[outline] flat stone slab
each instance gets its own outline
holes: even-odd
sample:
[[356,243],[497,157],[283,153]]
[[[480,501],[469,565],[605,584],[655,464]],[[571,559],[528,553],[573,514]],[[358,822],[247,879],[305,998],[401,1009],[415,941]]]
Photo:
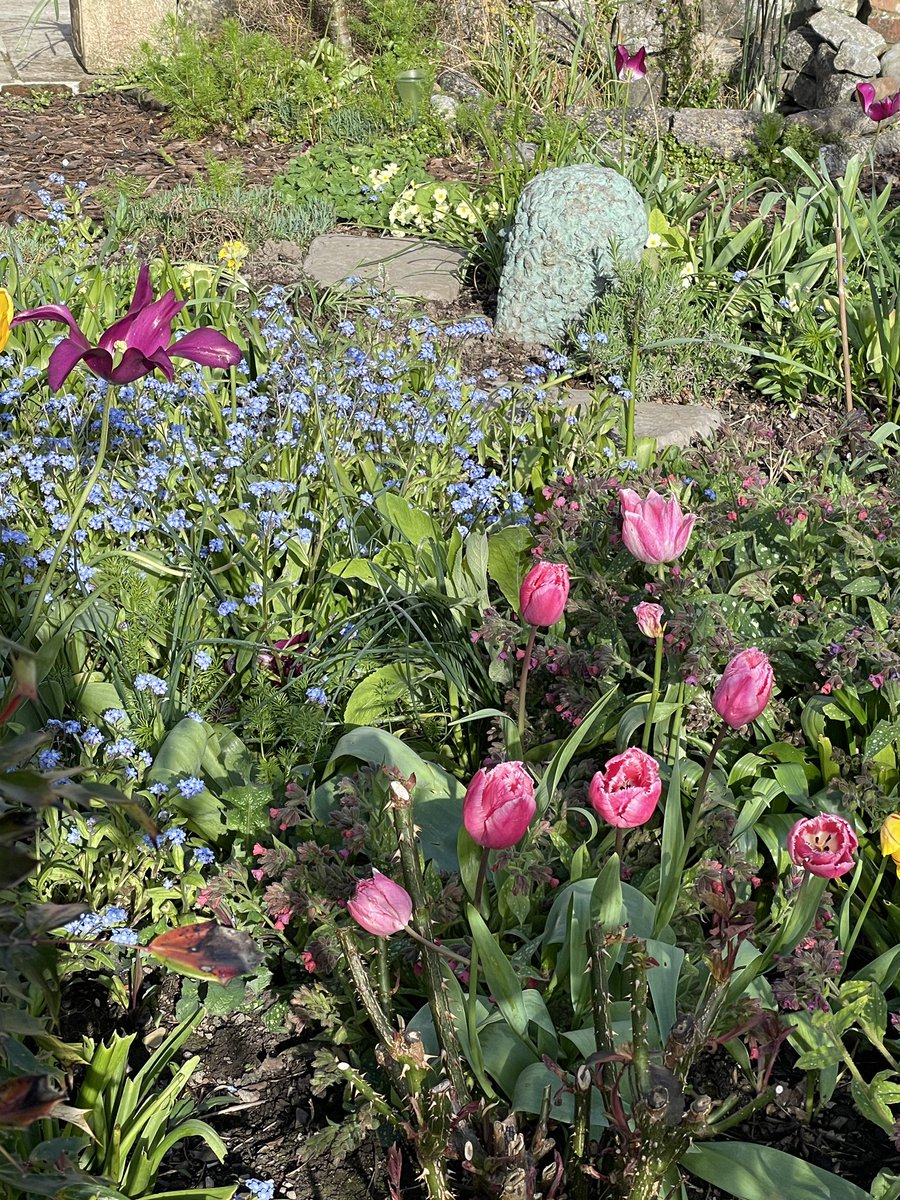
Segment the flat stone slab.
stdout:
[[69,0],[59,0],[59,13],[57,18],[54,0],[50,0],[35,20],[35,0],[0,0],[0,85],[25,85],[36,88],[46,85],[65,85],[68,89],[78,91],[78,85],[87,79],[86,73],[74,54]]
[[[635,410],[635,434],[637,438],[655,438],[659,450],[670,447],[687,448],[693,441],[709,439],[723,428],[725,422],[720,410],[696,405],[678,405],[638,401]],[[590,390],[573,388],[566,391],[560,398],[560,402],[565,405],[589,406],[593,401],[593,394]]]
[[303,265],[305,273],[321,285],[338,287],[354,276],[378,282],[403,296],[416,299],[449,302],[457,300],[461,291],[460,269],[467,255],[464,251],[438,243],[427,242],[410,238],[369,238],[357,235],[327,234],[316,237],[311,244]]

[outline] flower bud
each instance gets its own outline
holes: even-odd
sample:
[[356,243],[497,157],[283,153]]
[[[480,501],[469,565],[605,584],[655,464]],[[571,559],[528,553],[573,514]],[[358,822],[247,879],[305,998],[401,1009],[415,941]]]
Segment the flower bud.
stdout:
[[373,869],[372,879],[359,881],[353,898],[347,904],[348,910],[360,926],[374,935],[386,937],[403,929],[408,923],[412,914],[412,901],[408,892],[401,886],[380,873],[377,869]]
[[725,722],[734,729],[738,729],[759,717],[765,709],[770,699],[774,682],[772,668],[766,655],[754,647],[738,653],[728,664],[715,690],[712,701],[715,710]]
[[590,785],[590,801],[596,812],[609,824],[617,828],[633,828],[645,824],[653,815],[661,794],[661,784],[658,765],[655,759],[640,749],[632,747],[608,761],[605,768],[594,775]]
[[480,769],[468,785],[463,805],[463,820],[466,830],[477,844],[488,849],[508,849],[520,841],[536,813],[534,783],[521,762],[506,762],[488,770]]
[[9,337],[11,323],[13,315],[13,306],[12,299],[8,291],[0,287],[0,353],[4,350]]
[[626,547],[635,558],[649,565],[657,565],[670,562],[680,557],[686,548],[696,519],[694,514],[683,514],[677,496],[667,501],[653,489],[643,501],[633,489],[622,489],[619,494],[623,520],[622,539]]
[[523,622],[536,627],[549,627],[557,623],[563,614],[570,590],[569,572],[566,565],[540,561],[531,568],[523,579],[520,589],[520,615]]
[[656,639],[662,636],[663,632],[662,619],[664,615],[663,606],[645,601],[638,604],[633,609],[640,632],[649,638]]
[[884,856],[890,856],[896,860],[896,856],[900,855],[900,813],[893,813],[886,818],[881,827],[880,834],[881,851]]
[[787,844],[789,856],[794,864],[817,876],[828,879],[838,878],[854,868],[853,856],[858,847],[858,840],[849,822],[841,816],[825,813],[815,817],[802,819],[795,823],[789,832]]

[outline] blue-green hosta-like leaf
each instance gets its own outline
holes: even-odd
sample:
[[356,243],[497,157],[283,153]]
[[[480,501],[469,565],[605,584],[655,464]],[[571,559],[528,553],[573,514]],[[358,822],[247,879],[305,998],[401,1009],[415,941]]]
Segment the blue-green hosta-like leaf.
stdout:
[[694,1175],[740,1200],[865,1200],[872,1200],[870,1193],[832,1173],[768,1146],[737,1142],[696,1143],[681,1157],[680,1164]]

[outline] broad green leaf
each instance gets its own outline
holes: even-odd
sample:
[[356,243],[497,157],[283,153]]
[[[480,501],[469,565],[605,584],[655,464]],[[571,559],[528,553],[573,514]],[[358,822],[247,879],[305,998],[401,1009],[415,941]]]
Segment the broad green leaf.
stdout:
[[443,539],[441,531],[434,520],[422,511],[413,507],[407,500],[393,492],[384,492],[378,498],[377,507],[389,520],[394,527],[416,547],[426,540],[440,543]]
[[506,1021],[517,1035],[530,1045],[528,1034],[528,1016],[521,983],[512,968],[507,957],[499,947],[493,935],[475,908],[471,904],[467,906],[469,924],[487,985]]
[[869,1193],[832,1173],[786,1153],[763,1145],[739,1142],[713,1142],[695,1144],[680,1158],[681,1165],[696,1176],[740,1200],[772,1200],[776,1196],[785,1200],[872,1200]]
[[410,696],[410,686],[406,670],[402,664],[393,663],[376,669],[356,686],[348,699],[344,713],[344,722],[348,725],[369,726],[379,721],[387,714],[395,714],[401,702]]
[[488,540],[488,574],[497,585],[513,612],[519,613],[519,589],[527,567],[527,549],[534,541],[528,529],[522,526],[509,526],[490,536]]
[[241,787],[231,788],[224,792],[222,798],[226,828],[239,834],[248,842],[264,833],[268,833],[270,829],[269,809],[273,802],[272,788],[265,784],[248,784]]

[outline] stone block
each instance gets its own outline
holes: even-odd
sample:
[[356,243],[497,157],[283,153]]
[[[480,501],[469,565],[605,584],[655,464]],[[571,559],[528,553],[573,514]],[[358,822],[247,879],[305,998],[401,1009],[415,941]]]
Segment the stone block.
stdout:
[[900,15],[884,12],[872,11],[867,19],[868,29],[880,36],[885,43],[890,44],[900,43]]
[[788,89],[796,104],[805,109],[815,109],[817,105],[818,85],[814,76],[799,72]]
[[847,16],[856,17],[859,9],[859,0],[817,0],[810,6],[820,9],[840,13]]
[[821,39],[808,27],[802,27],[789,32],[785,40],[783,51],[783,64],[790,69],[811,74],[815,71],[815,51]]
[[134,0],[71,0],[73,38],[76,52],[86,71],[97,74],[108,73],[129,65],[139,48],[166,19],[176,15],[176,0],[144,0],[140,7],[140,18],[136,21]]
[[854,18],[834,10],[824,9],[809,16],[808,23],[815,33],[835,49],[839,49],[847,42],[879,55],[886,47],[886,40],[878,31],[871,28]]
[[840,72],[846,72],[862,78],[873,78],[878,75],[880,68],[878,55],[861,47],[857,43],[848,41],[843,43],[835,55],[833,62],[834,70]]
[[672,132],[679,144],[700,147],[724,159],[736,160],[752,151],[756,143],[756,133],[761,117],[759,113],[734,109],[685,109],[675,112],[672,122]]
[[649,54],[656,54],[666,49],[666,34],[655,5],[648,4],[645,0],[621,0],[616,11],[616,19],[619,42],[631,46],[643,45]]
[[889,77],[900,77],[900,45],[889,45],[888,48],[882,56],[880,62],[882,76]]
[[746,0],[701,0],[700,26],[705,33],[715,37],[742,38],[744,30]]
[[236,0],[177,0],[177,10],[179,18],[206,32],[215,30],[223,19],[237,15],[237,5]]
[[[724,418],[720,410],[696,405],[680,405],[638,401],[635,406],[635,433],[637,438],[656,438],[658,451],[670,447],[687,448],[693,441],[710,439],[724,427]],[[564,407],[589,408],[594,402],[593,394],[589,389],[574,388],[563,391],[558,399]]]
[[695,38],[693,46],[695,58],[701,63],[708,63],[714,72],[723,75],[729,79],[735,77],[740,70],[742,59],[742,43],[740,39],[698,33]]
[[589,163],[548,170],[534,177],[524,189],[516,211],[500,281],[495,326],[496,336],[523,344],[551,344],[564,334],[567,326],[579,320],[597,299],[615,283],[614,250],[623,261],[639,261],[647,236],[647,218],[644,203],[634,187],[618,172]]
[[900,0],[870,0],[869,6],[871,11],[892,14],[900,14]]
[[303,265],[305,273],[324,286],[340,286],[353,276],[378,282],[402,296],[417,299],[451,302],[458,298],[460,290],[460,271],[466,257],[465,251],[441,244],[403,238],[369,238],[358,235],[327,234],[314,238]]

